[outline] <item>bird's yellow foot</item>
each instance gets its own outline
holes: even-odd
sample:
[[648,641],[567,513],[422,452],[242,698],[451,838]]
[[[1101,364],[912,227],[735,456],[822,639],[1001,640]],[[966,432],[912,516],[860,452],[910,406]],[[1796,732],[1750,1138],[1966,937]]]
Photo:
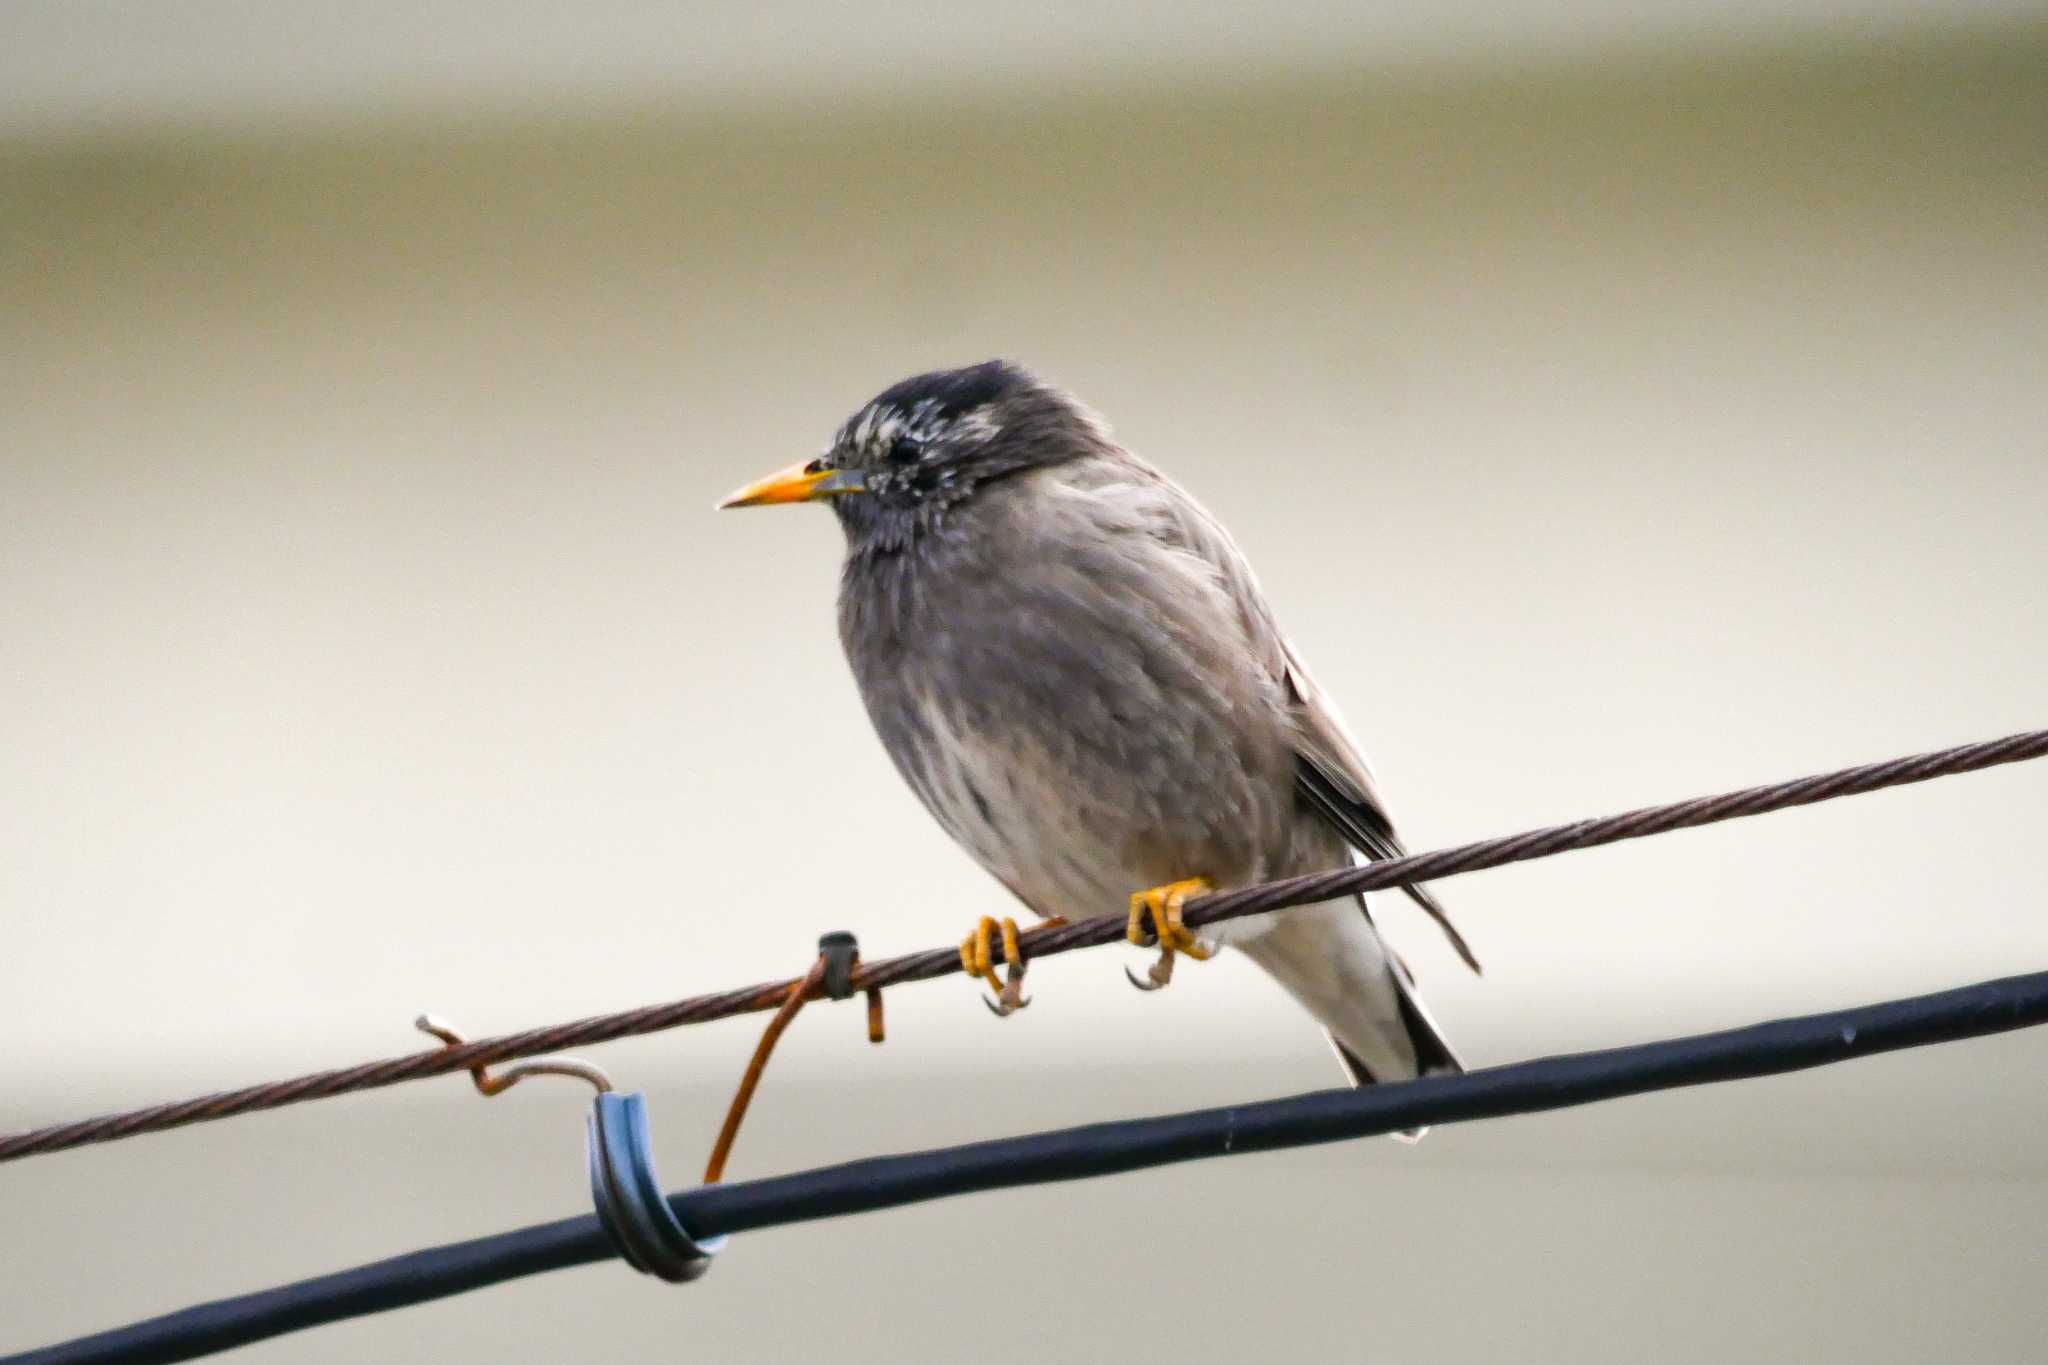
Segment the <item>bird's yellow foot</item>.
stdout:
[[[1195,877],[1133,893],[1130,897],[1126,939],[1137,947],[1157,945],[1161,953],[1146,973],[1152,983],[1147,985],[1126,969],[1126,974],[1134,986],[1143,991],[1156,990],[1170,984],[1176,953],[1183,953],[1200,962],[1213,956],[1214,948],[1201,942],[1182,922],[1182,904],[1190,897],[1209,893],[1215,888],[1206,877]],[[1146,927],[1148,914],[1152,925]]]
[[[1027,1006],[1030,1002],[1022,994],[1025,965],[1018,946],[1018,931],[1014,920],[1008,917],[999,920],[983,915],[974,930],[960,944],[960,954],[963,970],[971,976],[987,982],[995,994],[995,1001],[983,1001],[1000,1018]],[[1007,980],[998,974],[994,965],[993,941],[999,929],[1003,963],[1007,970]]]

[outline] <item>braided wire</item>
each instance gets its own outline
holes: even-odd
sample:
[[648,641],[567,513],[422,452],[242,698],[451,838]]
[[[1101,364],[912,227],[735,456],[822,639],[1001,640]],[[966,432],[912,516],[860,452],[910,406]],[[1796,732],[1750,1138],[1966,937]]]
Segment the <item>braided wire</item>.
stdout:
[[[1336,896],[1434,880],[1568,852],[1807,805],[2048,756],[2046,729],[1779,782],[1212,894],[1187,901],[1182,918],[1189,927],[1326,900]],[[483,1065],[778,1008],[801,978],[788,978],[352,1066],[18,1133],[0,1137],[0,1162],[464,1070]],[[950,975],[961,970],[958,949],[948,946],[864,964],[852,974],[852,989],[859,991]],[[1027,960],[1123,940],[1125,916],[1110,915],[1032,929],[1019,938]]]

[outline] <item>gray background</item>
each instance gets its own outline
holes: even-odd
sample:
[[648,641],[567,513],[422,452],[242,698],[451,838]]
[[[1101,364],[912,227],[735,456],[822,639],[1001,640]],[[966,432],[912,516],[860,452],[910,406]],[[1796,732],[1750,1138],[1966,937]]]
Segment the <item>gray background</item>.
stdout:
[[[14,7],[0,25],[0,1130],[410,1050],[422,1007],[490,1033],[794,972],[822,928],[855,927],[872,955],[950,942],[1004,897],[925,819],[870,737],[831,634],[837,532],[816,509],[713,516],[717,494],[816,448],[848,410],[902,373],[1008,353],[1070,384],[1233,527],[1306,655],[1376,757],[1412,845],[1424,847],[2046,724],[2048,539],[2048,26],[2026,11],[1902,5],[1680,9],[1286,11],[1272,22],[1055,9],[1040,27],[980,10],[939,28],[912,12],[620,15],[569,35],[519,5],[491,21],[255,19],[235,8]],[[1390,1360],[2037,1359],[2047,1042],[2020,1035],[1774,1080],[1287,1155],[1244,1158],[744,1237],[706,1282],[679,1292],[596,1267],[252,1348],[260,1360],[1368,1358]],[[1383,913],[1451,1037],[1479,1064],[1819,1009],[2048,965],[2047,772],[2019,768],[1460,880],[1441,889],[1489,968],[1472,980],[1411,910]],[[0,1349],[580,1208],[580,1090],[543,1082],[487,1104],[452,1079],[0,1167]],[[1109,949],[1044,966],[1030,1013],[998,1025],[953,981],[895,993],[888,1046],[870,1050],[851,1008],[805,1014],[765,1085],[732,1175],[1334,1084],[1316,1029],[1229,956],[1141,999]],[[652,1091],[659,1159],[675,1185],[695,1172],[757,1025],[741,1021],[594,1050],[626,1085]]]

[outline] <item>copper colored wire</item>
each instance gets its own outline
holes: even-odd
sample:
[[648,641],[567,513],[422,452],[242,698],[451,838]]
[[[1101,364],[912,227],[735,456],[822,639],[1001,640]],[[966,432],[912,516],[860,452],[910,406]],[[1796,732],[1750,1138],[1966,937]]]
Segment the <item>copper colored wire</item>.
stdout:
[[715,1184],[720,1181],[738,1132],[770,1057],[783,1033],[805,1003],[808,995],[821,985],[826,967],[826,957],[822,952],[807,975],[790,986],[783,1002],[766,1026],[730,1104],[720,1132],[707,1163],[702,1183]]

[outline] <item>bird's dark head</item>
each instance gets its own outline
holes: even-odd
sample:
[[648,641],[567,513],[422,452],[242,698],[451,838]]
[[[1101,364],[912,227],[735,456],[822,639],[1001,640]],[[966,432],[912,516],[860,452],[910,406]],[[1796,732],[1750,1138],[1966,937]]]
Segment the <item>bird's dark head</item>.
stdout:
[[900,545],[1005,476],[1101,450],[1108,441],[1098,421],[1072,399],[1021,367],[999,359],[967,368],[928,373],[898,382],[872,399],[841,426],[824,454],[740,489],[718,504],[726,508],[829,498],[853,544]]

